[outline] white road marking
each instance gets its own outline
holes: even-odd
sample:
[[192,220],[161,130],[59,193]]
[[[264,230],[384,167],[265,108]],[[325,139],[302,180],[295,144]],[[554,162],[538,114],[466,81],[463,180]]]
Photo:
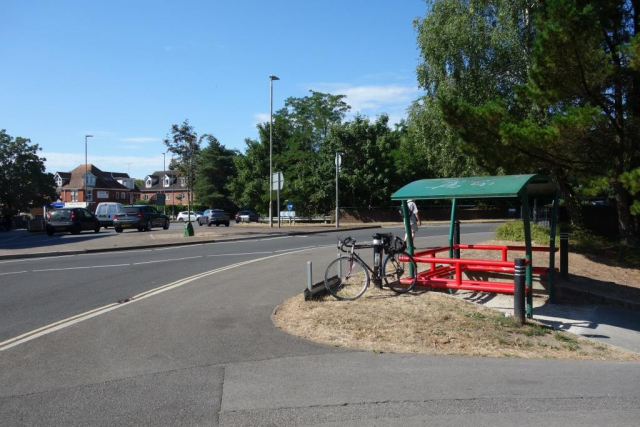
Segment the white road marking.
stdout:
[[308,246],[299,248],[287,249],[273,251],[276,253],[289,251],[293,250],[297,250],[306,249],[315,248],[316,246],[315,245],[311,246]]
[[0,352],[21,344],[92,318],[122,307],[130,305],[144,299],[184,285],[199,279],[228,270],[249,264],[273,258],[304,251],[310,249],[304,249],[295,251],[278,254],[234,264],[205,272],[173,282],[131,297],[128,302],[120,304],[114,303],[50,324],[5,341],[0,343]]
[[194,256],[192,257],[188,257],[172,259],[156,260],[143,262],[133,263],[133,265],[140,265],[145,264],[158,263],[172,261],[177,261],[191,259],[201,258],[204,256]]
[[282,239],[287,239],[293,237],[291,236],[280,236],[282,237],[278,237],[266,238],[260,239],[257,241],[266,241]]
[[66,268],[46,269],[34,270],[31,272],[45,272],[54,271],[75,270],[83,269],[102,268],[111,267],[128,266],[132,264],[125,264],[106,265],[92,266],[70,267]]
[[271,254],[274,252],[272,251],[267,251],[265,252],[254,252],[238,253],[218,254],[207,255],[207,257],[213,257],[232,256],[250,255],[263,254]]
[[17,271],[19,272],[14,272],[0,273],[0,276],[4,275],[17,274],[25,273],[28,271]]

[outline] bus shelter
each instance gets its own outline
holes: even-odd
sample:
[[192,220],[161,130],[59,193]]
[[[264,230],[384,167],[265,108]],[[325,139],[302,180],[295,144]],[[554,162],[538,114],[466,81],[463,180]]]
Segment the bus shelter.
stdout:
[[[524,250],[526,259],[526,284],[528,288],[526,310],[528,317],[532,316],[532,273],[546,273],[547,269],[533,267],[532,262],[532,251],[549,251],[549,262],[548,277],[550,302],[553,302],[553,290],[555,278],[555,240],[558,212],[559,192],[557,186],[548,176],[536,174],[524,175],[496,176],[418,180],[410,183],[401,188],[391,196],[392,200],[401,201],[407,240],[408,253],[414,256],[415,262],[431,263],[430,270],[418,274],[418,283],[424,286],[494,292],[513,293],[513,283],[491,283],[474,280],[464,280],[461,275],[465,270],[507,272],[514,272],[514,263],[507,260],[507,250]],[[522,206],[525,241],[525,247],[466,245],[454,243],[454,225],[457,220],[457,200],[500,199],[518,199]],[[411,234],[407,204],[407,200],[451,200],[451,217],[448,246],[416,252]],[[544,198],[553,200],[551,219],[550,223],[551,231],[549,248],[532,248],[529,214],[529,199]],[[502,251],[502,261],[495,261],[453,258],[455,249],[490,249]],[[448,258],[438,257],[438,252],[448,252]]]

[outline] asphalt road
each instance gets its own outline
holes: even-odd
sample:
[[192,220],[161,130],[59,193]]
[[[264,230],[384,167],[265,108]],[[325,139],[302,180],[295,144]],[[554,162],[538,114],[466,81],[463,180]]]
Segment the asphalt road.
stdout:
[[[115,300],[201,272],[199,279],[174,283],[174,287],[86,316],[14,347],[0,347],[0,418],[2,426],[172,425],[486,425],[499,426],[548,424],[553,426],[636,425],[640,412],[640,363],[578,362],[442,357],[419,355],[376,354],[323,346],[275,330],[269,318],[277,304],[301,292],[305,284],[305,262],[313,260],[316,280],[335,253],[335,233],[315,235],[117,254],[81,256],[3,263],[2,292],[11,287],[13,298],[24,293],[32,297],[13,299],[31,313],[13,325],[2,332],[7,336]],[[434,227],[427,230],[436,237],[420,237],[419,247],[445,243],[447,227]],[[464,229],[464,241],[486,240],[492,234],[478,230]],[[375,229],[351,233],[358,238],[369,238]],[[20,314],[5,318],[3,297],[0,326]],[[38,313],[45,306],[54,306],[47,318]],[[52,285],[37,280],[50,275]],[[123,284],[132,287],[118,294]],[[123,268],[123,273],[113,273],[113,268]]]

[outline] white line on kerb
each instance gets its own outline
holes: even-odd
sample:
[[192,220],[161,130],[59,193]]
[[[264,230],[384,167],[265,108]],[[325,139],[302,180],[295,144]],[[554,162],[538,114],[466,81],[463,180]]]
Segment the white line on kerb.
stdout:
[[277,254],[252,260],[245,261],[205,272],[158,287],[134,296],[127,302],[122,304],[114,303],[62,320],[15,337],[0,343],[0,352],[34,339],[65,328],[89,319],[122,307],[130,305],[144,299],[184,285],[199,279],[228,270],[252,263],[258,262],[277,257],[305,251],[310,249],[302,249],[300,250],[293,250],[290,252]]
[[19,274],[21,273],[25,273],[28,271],[19,271],[15,272],[10,272],[4,273],[0,273],[0,277],[2,275]]

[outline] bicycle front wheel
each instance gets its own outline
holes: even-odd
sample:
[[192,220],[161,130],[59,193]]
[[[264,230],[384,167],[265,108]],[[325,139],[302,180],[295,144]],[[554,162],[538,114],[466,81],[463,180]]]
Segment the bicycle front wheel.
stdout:
[[390,253],[384,261],[382,273],[385,284],[396,293],[405,293],[410,291],[414,288],[417,281],[417,266],[415,260],[408,254],[404,252]]
[[370,280],[369,273],[362,263],[357,259],[346,256],[341,256],[329,264],[325,272],[324,281],[327,291],[334,297],[339,300],[354,300],[360,297],[366,290]]

